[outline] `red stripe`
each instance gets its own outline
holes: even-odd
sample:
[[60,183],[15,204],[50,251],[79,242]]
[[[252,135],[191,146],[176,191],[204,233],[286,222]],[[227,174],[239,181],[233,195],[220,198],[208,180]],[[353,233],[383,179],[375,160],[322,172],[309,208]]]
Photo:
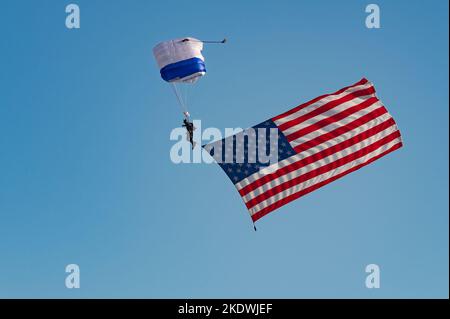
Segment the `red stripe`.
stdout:
[[331,182],[365,166],[386,155],[402,147],[402,143],[400,142],[384,152],[372,158],[366,162],[362,163],[358,165],[353,168],[339,174],[331,178],[316,184],[310,187],[288,196],[264,208],[251,216],[254,223],[255,222],[272,211],[288,203],[313,191]]
[[375,90],[373,86],[369,87],[369,88],[350,93],[344,97],[328,102],[316,109],[303,115],[277,126],[282,130],[285,130],[291,127],[304,122],[341,104],[345,103],[354,99],[358,97],[365,96],[373,94]]
[[387,110],[383,107],[381,107],[345,125],[339,127],[329,132],[319,136],[311,140],[305,142],[294,147],[294,150],[298,153],[300,153],[311,148],[321,144],[331,139],[335,138],[371,121],[382,115],[387,113]]
[[324,173],[328,172],[341,166],[356,160],[359,158],[364,156],[388,143],[397,138],[401,136],[399,131],[395,131],[387,136],[357,151],[323,166],[318,167],[318,168],[276,186],[257,196],[246,203],[246,207],[250,208],[267,199],[289,188],[302,183]]
[[364,140],[396,124],[392,118],[391,118],[386,121],[381,123],[346,140],[340,143],[297,161],[282,168],[271,174],[265,175],[248,185],[239,190],[240,195],[244,196],[250,192],[263,185],[284,175],[308,165],[333,154],[343,150]]
[[333,115],[327,118],[321,120],[302,129],[298,130],[291,134],[286,136],[287,140],[290,142],[298,138],[306,135],[312,132],[339,121],[372,105],[379,101],[376,97],[371,97],[363,102],[339,113]]
[[341,89],[333,93],[320,96],[300,105],[288,111],[277,116],[272,118],[273,121],[277,120],[296,112],[318,101],[323,98],[324,98],[328,96],[341,94],[341,93],[350,88],[353,87],[367,83],[368,81],[367,79],[363,78],[358,82],[354,84]]

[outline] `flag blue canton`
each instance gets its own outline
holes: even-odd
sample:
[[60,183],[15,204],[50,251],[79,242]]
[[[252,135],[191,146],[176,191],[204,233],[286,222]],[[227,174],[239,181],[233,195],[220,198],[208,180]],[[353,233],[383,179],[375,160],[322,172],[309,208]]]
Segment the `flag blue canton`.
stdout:
[[[232,182],[235,184],[264,168],[274,163],[267,160],[267,158],[262,159],[260,155],[265,153],[268,157],[269,154],[277,154],[277,162],[285,159],[295,154],[294,150],[283,134],[272,120],[268,120],[241,132],[223,139],[204,146],[207,151],[213,156]],[[248,135],[252,128],[256,136],[256,148],[249,148]],[[271,129],[276,129],[277,135],[276,141],[270,139]],[[232,161],[226,159],[226,152],[232,157]],[[239,158],[238,152],[242,152],[243,149],[243,160]],[[219,149],[223,150],[220,154],[215,154],[215,149]],[[243,137],[244,147],[240,143],[240,135]],[[265,134],[265,136],[259,136],[259,134]]]

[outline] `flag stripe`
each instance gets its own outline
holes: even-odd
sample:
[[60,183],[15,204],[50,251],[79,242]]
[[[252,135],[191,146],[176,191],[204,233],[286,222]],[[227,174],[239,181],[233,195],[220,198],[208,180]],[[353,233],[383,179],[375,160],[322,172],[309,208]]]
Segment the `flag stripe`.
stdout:
[[[351,138],[367,130],[372,127],[376,126],[385,121],[390,121],[385,125],[389,126],[396,123],[388,113],[383,113],[377,117],[376,116],[370,117],[371,120],[361,118],[331,132],[320,136],[315,139],[301,145],[301,146],[305,145],[303,151],[284,160],[274,164],[253,174],[236,184],[237,189],[240,190],[268,174],[266,171],[272,171],[276,168],[280,169],[302,159],[307,156],[314,154],[322,150],[332,146],[349,138]],[[243,191],[245,195],[247,192]]]
[[[356,105],[339,113],[333,115],[328,118],[323,119],[309,126],[287,135],[287,140],[290,142],[306,136],[311,133],[314,133],[316,136],[322,133],[322,128],[324,129],[329,126],[341,126],[369,113],[375,109],[382,106],[377,98],[373,97],[368,99],[363,102]],[[325,131],[330,131],[329,127]],[[341,121],[345,119],[345,122]]]
[[378,149],[391,144],[388,142],[397,143],[401,141],[397,138],[398,133],[396,132],[381,140],[370,145],[354,153],[339,159],[336,161],[320,167],[288,181],[269,190],[265,193],[259,196],[257,205],[254,205],[254,201],[245,203],[251,212],[256,212],[274,202],[283,198],[287,195],[294,193],[303,188],[302,184],[311,179],[310,183],[314,183],[323,179],[323,174],[338,171],[343,169],[337,169],[340,167],[353,166],[356,162],[361,163],[365,161],[365,157]]
[[382,106],[369,113],[358,118],[357,116],[353,116],[353,122],[346,119],[338,123],[334,123],[327,127],[324,128],[319,132],[323,134],[316,133],[311,136],[307,136],[296,140],[291,142],[291,144],[296,152],[300,153],[316,145],[335,138],[338,135],[343,132],[347,132],[354,129],[360,125],[368,122],[372,119],[382,115],[387,114],[387,110]]
[[277,120],[288,116],[299,111],[300,110],[309,106],[329,96],[339,95],[347,90],[357,86],[367,84],[368,80],[364,78],[363,79],[356,83],[352,85],[343,88],[333,93],[320,96],[300,105],[292,109],[273,118],[272,120],[276,122]]
[[272,211],[286,204],[315,190],[348,174],[361,168],[394,151],[402,147],[402,142],[395,141],[393,145],[389,144],[382,147],[384,151],[380,153],[376,152],[378,154],[370,158],[369,159],[369,155],[367,161],[362,163],[355,162],[356,166],[344,171],[337,170],[332,173],[329,178],[321,181],[304,189],[289,195],[257,211],[253,212],[250,209],[250,213],[253,221],[255,222],[262,217],[266,215]]
[[322,120],[330,117],[343,111],[360,104],[372,96],[372,95],[357,97],[349,101],[336,106],[328,110],[326,110],[322,113],[309,119],[304,120],[300,123],[285,129],[283,129],[283,133],[287,136],[295,132],[305,128],[318,122]]
[[336,107],[350,101],[355,99],[359,97],[368,96],[374,96],[374,90],[373,86],[364,86],[364,89],[359,90],[346,95],[340,98],[329,101],[325,99],[324,103],[318,103],[313,106],[317,108],[311,110],[311,106],[306,109],[284,118],[274,121],[281,130],[285,130],[289,128],[299,124],[318,115]]
[[339,154],[334,157],[340,156],[344,156],[346,152],[345,150],[351,147],[355,148],[355,145],[362,145],[369,141],[366,140],[375,141],[393,132],[396,128],[394,121],[390,119],[387,121],[383,122],[376,126],[360,133],[352,138],[344,140],[340,143],[317,152],[306,157],[306,155],[302,158],[298,156],[299,160],[289,165],[279,169],[272,174],[268,174],[261,177],[245,187],[239,190],[242,197],[254,191],[272,181],[277,181],[280,177],[306,166],[321,160],[327,162],[326,158],[332,155]]

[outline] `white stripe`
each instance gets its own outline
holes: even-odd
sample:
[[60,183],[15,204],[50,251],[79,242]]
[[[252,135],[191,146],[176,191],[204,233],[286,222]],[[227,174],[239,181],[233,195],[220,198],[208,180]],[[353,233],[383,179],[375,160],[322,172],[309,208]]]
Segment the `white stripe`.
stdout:
[[273,172],[283,167],[287,166],[304,158],[319,152],[329,147],[331,147],[347,139],[349,139],[360,133],[380,124],[392,118],[389,113],[385,113],[380,116],[370,121],[365,123],[358,127],[352,130],[341,135],[300,153],[294,155],[270,166],[252,174],[235,185],[238,190],[239,190],[261,178],[263,176]]
[[339,151],[305,166],[298,169],[290,172],[286,174],[279,178],[270,181],[260,186],[247,194],[243,196],[244,202],[248,202],[248,201],[277,186],[285,182],[296,178],[300,176],[310,172],[318,168],[326,165],[336,161],[342,158],[358,151],[378,141],[392,133],[396,131],[397,129],[395,125],[392,125],[384,130],[368,138],[345,149]]
[[275,121],[276,125],[279,125],[290,121],[296,118],[306,114],[322,106],[327,103],[331,102],[331,101],[339,99],[351,93],[365,89],[368,89],[374,85],[370,82],[349,88],[343,92],[339,94],[327,96],[304,108],[294,113],[288,115]]
[[294,148],[297,146],[314,139],[322,135],[330,132],[338,128],[346,125],[379,108],[384,107],[379,100],[377,102],[366,108],[355,113],[354,113],[347,117],[336,122],[330,124],[319,129],[317,129],[309,133],[294,140],[290,141],[290,145]]
[[397,138],[389,143],[384,145],[376,150],[356,160],[346,164],[336,169],[327,172],[302,183],[294,186],[283,191],[263,201],[249,209],[250,214],[252,215],[278,201],[291,195],[313,186],[316,184],[329,179],[335,176],[351,169],[356,166],[366,162],[372,158],[388,150],[397,144],[401,142],[401,138]]
[[252,183],[264,176],[268,174],[268,169],[272,171],[287,166],[304,158],[324,150],[335,145],[353,137],[357,135],[390,119],[391,119],[391,114],[386,113],[370,121],[365,123],[358,127],[352,130],[341,135],[300,153],[296,154],[277,163],[271,165],[249,176],[238,183],[235,184],[236,188],[239,190]]
[[309,126],[315,124],[320,121],[328,118],[360,104],[374,96],[372,95],[367,95],[365,96],[357,97],[347,102],[341,104],[323,113],[317,115],[305,121],[295,125],[283,130],[283,133],[287,136]]

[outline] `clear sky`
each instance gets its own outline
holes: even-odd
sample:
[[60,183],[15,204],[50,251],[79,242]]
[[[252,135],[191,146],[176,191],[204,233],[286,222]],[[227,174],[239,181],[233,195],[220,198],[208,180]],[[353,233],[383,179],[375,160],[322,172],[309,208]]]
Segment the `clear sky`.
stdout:
[[[174,297],[378,298],[407,297],[448,297],[449,267],[449,186],[448,1],[376,1],[381,10],[381,29],[365,28],[365,7],[370,1],[187,1],[74,0],[81,8],[81,29],[69,31],[65,26],[67,1],[36,0],[1,1],[0,24],[0,297],[135,297],[139,298]],[[170,131],[181,124],[181,117],[170,87],[160,79],[151,49],[159,41],[186,36],[208,39],[229,38],[227,45],[205,47],[208,73],[191,92],[191,114],[206,127],[250,127],[321,94],[332,92],[366,77],[376,85],[378,95],[398,123],[405,147],[262,218],[255,233],[246,209],[237,191],[217,164],[173,164],[168,155],[174,142],[169,140]],[[81,289],[67,289],[64,284],[66,264],[77,263],[81,269]],[[377,263],[381,270],[381,289],[365,288],[365,265]]]

